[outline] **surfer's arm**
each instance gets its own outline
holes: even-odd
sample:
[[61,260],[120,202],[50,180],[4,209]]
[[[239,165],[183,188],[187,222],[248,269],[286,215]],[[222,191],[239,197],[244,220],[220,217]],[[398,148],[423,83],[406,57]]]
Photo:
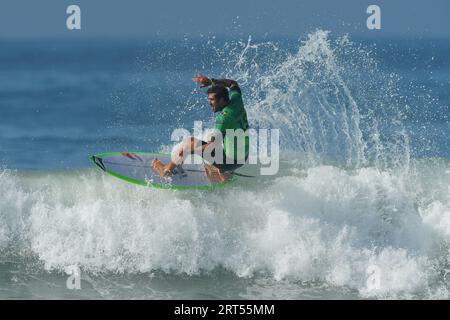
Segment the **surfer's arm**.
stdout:
[[202,145],[201,147],[202,151],[202,154],[206,148],[211,144],[214,142],[212,141],[211,141],[207,143]]
[[237,82],[235,80],[227,79],[211,79],[210,82],[215,85],[222,85],[230,89],[231,90],[241,91],[239,87]]
[[[202,141],[197,139],[193,137],[191,137],[184,145],[182,150],[184,150],[181,152],[185,152],[184,148],[189,148],[189,153],[192,154],[202,152],[212,143],[214,142],[214,137],[209,137],[207,143],[205,142],[202,143]],[[182,153],[180,153],[180,156],[182,156]]]
[[[202,154],[205,150],[205,149],[216,141],[216,137],[217,133],[212,133],[214,134],[210,134],[208,137],[207,143],[203,142],[201,146],[196,147],[193,153],[196,153],[200,151],[201,150]],[[219,136],[222,137],[222,135]]]
[[227,79],[214,79],[212,78],[210,79],[200,74],[196,75],[193,79],[193,81],[201,85],[201,87],[204,87],[212,85],[221,85],[226,87],[230,89],[231,90],[241,91],[239,87],[237,82],[235,80]]
[[207,142],[209,143],[205,143],[200,146],[196,147],[197,148],[192,149],[191,154],[195,154],[199,153],[203,154],[204,150],[210,145],[214,142],[212,141]]

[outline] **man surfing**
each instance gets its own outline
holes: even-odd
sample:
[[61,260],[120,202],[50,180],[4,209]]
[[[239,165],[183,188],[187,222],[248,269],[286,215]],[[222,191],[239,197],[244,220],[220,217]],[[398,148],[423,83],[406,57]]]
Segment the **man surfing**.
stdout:
[[[223,182],[231,178],[232,172],[243,165],[247,159],[249,152],[248,123],[246,111],[244,107],[240,89],[236,81],[227,79],[210,79],[200,74],[193,77],[193,81],[203,87],[209,87],[207,91],[207,97],[213,113],[220,112],[215,121],[215,128],[218,134],[209,138],[207,142],[191,137],[182,142],[174,147],[171,159],[167,164],[163,164],[159,159],[152,160],[152,167],[155,172],[162,177],[166,176],[171,173],[173,169],[182,164],[186,156],[193,153],[201,155],[205,160],[204,151],[211,151],[210,154],[214,159],[205,164],[205,169],[209,179],[213,182]],[[238,138],[233,132],[244,132],[243,143],[239,143]],[[216,136],[220,137],[221,141],[215,140]],[[221,154],[215,154],[220,148]]]

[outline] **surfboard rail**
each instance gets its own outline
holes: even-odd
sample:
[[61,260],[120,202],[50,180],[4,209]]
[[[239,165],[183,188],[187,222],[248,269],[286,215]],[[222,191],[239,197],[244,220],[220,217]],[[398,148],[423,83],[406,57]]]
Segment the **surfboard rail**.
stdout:
[[[98,168],[110,175],[127,182],[137,185],[161,189],[184,190],[208,190],[225,187],[237,179],[233,176],[230,180],[220,183],[211,183],[207,178],[205,172],[205,178],[199,179],[199,175],[204,172],[203,165],[199,165],[198,169],[184,169],[185,173],[181,179],[191,179],[194,185],[188,185],[172,184],[170,179],[174,177],[163,178],[156,175],[151,167],[151,160],[155,158],[170,158],[170,154],[161,152],[146,152],[142,151],[132,152],[131,151],[123,152],[117,152],[107,152],[88,156],[89,160]],[[108,158],[115,158],[117,162],[111,162]],[[120,167],[130,167],[126,169],[120,169]],[[141,175],[142,179],[136,177]],[[136,174],[137,169],[140,173]],[[134,176],[129,173],[133,172]],[[195,185],[198,181],[199,185]],[[152,179],[157,181],[152,181]]]

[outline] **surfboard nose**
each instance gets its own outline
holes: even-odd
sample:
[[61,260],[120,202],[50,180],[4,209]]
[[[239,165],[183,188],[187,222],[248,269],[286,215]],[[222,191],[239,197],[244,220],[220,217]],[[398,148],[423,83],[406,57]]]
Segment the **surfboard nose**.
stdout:
[[94,155],[90,155],[92,156],[89,156],[89,159],[96,165],[101,169],[104,171],[106,171],[106,169],[103,163],[103,162],[102,158],[99,157]]

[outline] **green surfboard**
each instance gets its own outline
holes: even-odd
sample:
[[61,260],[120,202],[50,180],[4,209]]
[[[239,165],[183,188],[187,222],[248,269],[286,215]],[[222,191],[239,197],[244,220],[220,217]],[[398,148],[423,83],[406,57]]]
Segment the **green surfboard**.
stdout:
[[170,154],[154,152],[110,152],[90,156],[89,159],[99,168],[103,171],[115,177],[134,184],[159,188],[164,189],[176,189],[180,190],[199,189],[208,189],[225,186],[236,179],[234,176],[231,180],[221,183],[214,183],[210,182],[206,174],[202,158],[197,155],[192,155],[186,159],[183,165],[174,169],[173,173],[166,177],[161,177],[153,171],[151,164],[152,160],[156,158],[166,164],[170,159]]

